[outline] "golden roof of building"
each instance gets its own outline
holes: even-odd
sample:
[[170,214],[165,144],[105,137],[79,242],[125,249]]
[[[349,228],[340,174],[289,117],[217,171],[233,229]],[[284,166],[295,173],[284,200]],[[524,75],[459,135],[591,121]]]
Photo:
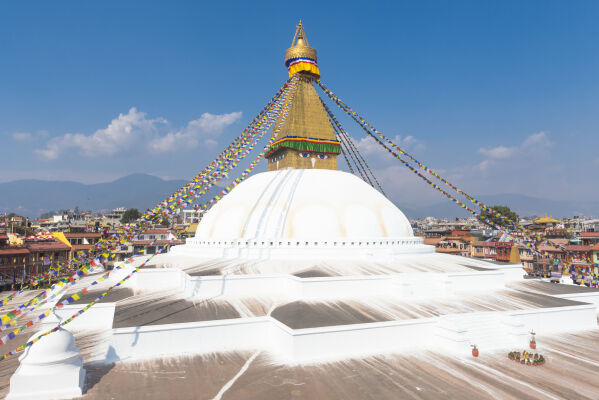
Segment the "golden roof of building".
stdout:
[[544,217],[539,218],[534,221],[536,223],[544,224],[553,223],[561,223],[561,221],[555,219],[550,216],[545,215]]

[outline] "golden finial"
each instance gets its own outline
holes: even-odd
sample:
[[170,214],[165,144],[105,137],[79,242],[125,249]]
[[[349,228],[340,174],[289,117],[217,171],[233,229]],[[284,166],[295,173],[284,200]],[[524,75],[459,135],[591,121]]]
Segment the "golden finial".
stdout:
[[296,27],[296,31],[294,37],[292,41],[291,46],[309,46],[309,44],[301,19],[300,19],[299,23]]
[[307,37],[301,19],[296,27],[295,34],[293,38],[291,46],[285,53],[285,63],[291,76],[299,72],[304,72],[309,74],[314,77],[319,78],[320,74],[317,64],[317,57],[316,50],[309,46]]

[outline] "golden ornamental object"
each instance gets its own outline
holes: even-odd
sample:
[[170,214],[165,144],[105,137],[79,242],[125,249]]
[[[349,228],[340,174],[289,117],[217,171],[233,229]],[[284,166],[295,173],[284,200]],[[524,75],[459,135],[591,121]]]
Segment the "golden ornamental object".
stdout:
[[299,72],[312,78],[320,78],[320,72],[317,63],[317,53],[315,49],[309,46],[309,43],[301,19],[296,27],[296,31],[290,48],[287,49],[285,53],[285,65],[287,66],[290,77]]

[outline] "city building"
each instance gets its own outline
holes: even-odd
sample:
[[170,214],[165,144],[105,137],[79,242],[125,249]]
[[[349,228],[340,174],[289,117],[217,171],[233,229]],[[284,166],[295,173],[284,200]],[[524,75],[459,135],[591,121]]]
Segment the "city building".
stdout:
[[26,241],[24,246],[29,250],[31,261],[27,268],[27,276],[43,274],[48,271],[50,267],[58,264],[63,263],[69,259],[71,247],[57,240],[47,240],[45,241]]
[[595,245],[599,242],[599,231],[593,232],[588,232],[584,231],[586,232],[580,232],[578,236],[579,236],[582,245],[594,246]]
[[137,253],[142,251],[146,254],[155,254],[158,247],[164,250],[160,251],[167,251],[171,246],[183,244],[184,240],[177,238],[170,229],[162,229],[151,229],[137,235],[131,240],[131,244],[133,247],[133,253]]
[[86,251],[92,248],[98,241],[102,236],[102,234],[98,232],[58,232],[53,234],[57,239],[66,244],[70,246],[70,250],[69,257],[72,258],[80,251]]
[[458,255],[465,257],[473,257],[473,250],[472,245],[475,241],[475,238],[471,236],[448,236],[440,239],[435,245],[437,252],[442,253]]
[[121,220],[123,216],[126,211],[126,209],[122,207],[114,209],[111,212],[107,213],[102,216],[102,222],[103,222],[108,225],[113,226],[120,226],[121,224]]

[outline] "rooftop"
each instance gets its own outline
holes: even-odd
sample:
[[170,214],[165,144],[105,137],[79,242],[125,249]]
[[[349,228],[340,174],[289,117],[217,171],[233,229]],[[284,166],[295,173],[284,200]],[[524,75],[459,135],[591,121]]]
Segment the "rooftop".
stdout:
[[30,253],[28,249],[24,247],[6,247],[4,248],[0,248],[0,255],[13,255],[24,254],[28,254]]
[[103,235],[101,233],[91,232],[64,232],[65,237],[68,238],[99,238]]
[[596,237],[599,238],[599,232],[580,232],[580,235],[578,235],[582,238],[592,238]]
[[28,243],[27,246],[30,251],[37,251],[54,250],[56,251],[65,250],[67,251],[71,249],[71,247],[58,241],[54,241],[52,242],[44,242]]

